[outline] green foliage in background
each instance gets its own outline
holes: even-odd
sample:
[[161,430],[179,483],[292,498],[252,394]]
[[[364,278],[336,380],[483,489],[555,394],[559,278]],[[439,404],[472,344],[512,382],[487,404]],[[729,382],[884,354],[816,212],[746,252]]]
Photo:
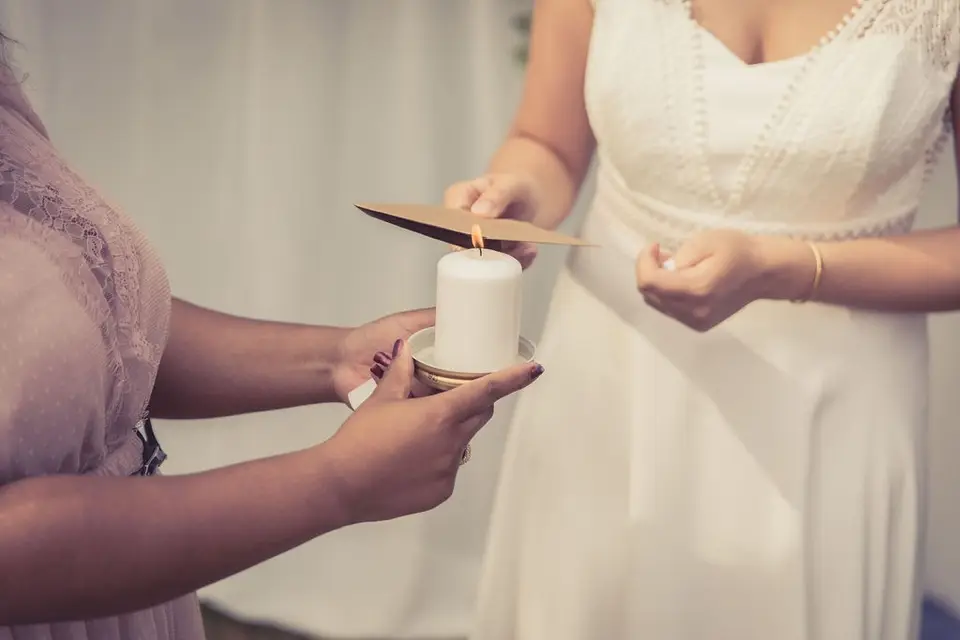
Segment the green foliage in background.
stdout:
[[528,9],[520,12],[513,17],[512,22],[513,27],[520,34],[521,42],[517,46],[514,53],[515,57],[519,64],[525,65],[528,57],[529,38],[532,19],[532,11]]

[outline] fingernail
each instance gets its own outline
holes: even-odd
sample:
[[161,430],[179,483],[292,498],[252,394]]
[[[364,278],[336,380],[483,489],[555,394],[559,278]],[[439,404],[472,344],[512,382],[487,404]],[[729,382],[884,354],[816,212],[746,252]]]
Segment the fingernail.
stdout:
[[375,365],[370,368],[371,374],[374,378],[379,379],[383,377],[384,373],[384,368],[379,365]]
[[388,367],[392,360],[391,356],[383,352],[377,352],[374,357],[374,362],[378,364],[383,366],[384,368]]
[[403,339],[399,339],[393,344],[392,358],[396,358],[399,354],[403,344]]
[[493,210],[493,203],[488,200],[481,199],[474,203],[471,209],[471,213],[478,215],[489,215]]
[[533,368],[531,371],[531,377],[534,381],[541,376],[544,372],[544,367],[538,363]]

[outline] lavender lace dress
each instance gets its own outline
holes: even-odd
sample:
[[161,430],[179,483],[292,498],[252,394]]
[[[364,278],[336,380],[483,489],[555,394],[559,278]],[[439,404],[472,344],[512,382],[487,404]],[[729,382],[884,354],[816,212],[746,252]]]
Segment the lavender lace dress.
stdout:
[[[167,336],[170,312],[170,294],[167,279],[156,254],[128,219],[116,211],[66,165],[51,144],[42,125],[9,72],[0,72],[0,486],[34,476],[56,474],[139,475],[144,463],[144,446],[135,429],[145,412]],[[46,625],[0,628],[0,640],[196,640],[204,637],[195,595],[159,607],[114,618]]]

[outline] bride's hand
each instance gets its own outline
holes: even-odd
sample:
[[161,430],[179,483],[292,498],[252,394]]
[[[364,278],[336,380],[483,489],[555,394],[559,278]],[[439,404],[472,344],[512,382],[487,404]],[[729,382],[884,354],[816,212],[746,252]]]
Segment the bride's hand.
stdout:
[[[527,221],[532,221],[537,211],[538,204],[532,179],[518,174],[489,174],[474,179],[455,183],[448,188],[444,195],[444,206],[451,208],[465,210],[482,217],[497,218],[508,218]],[[502,250],[516,258],[525,269],[532,264],[537,254],[537,246],[527,243],[504,243]]]
[[[755,300],[766,298],[785,298],[784,291],[778,289],[779,274],[777,265],[782,263],[785,253],[797,251],[797,243],[790,240],[758,237],[734,231],[721,230],[701,233],[684,243],[673,256],[662,255],[657,245],[650,246],[641,253],[636,262],[636,281],[638,289],[649,305],[697,331],[704,332],[716,326]],[[664,268],[667,259],[672,260],[671,268]]]

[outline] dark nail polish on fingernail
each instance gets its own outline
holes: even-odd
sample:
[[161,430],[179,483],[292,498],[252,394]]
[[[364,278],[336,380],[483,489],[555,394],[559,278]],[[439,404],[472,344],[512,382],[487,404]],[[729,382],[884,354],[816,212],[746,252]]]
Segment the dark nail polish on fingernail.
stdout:
[[374,378],[378,379],[383,377],[384,373],[384,368],[379,365],[375,365],[370,368],[370,371]]
[[384,367],[388,367],[392,359],[388,354],[382,352],[378,352],[374,357],[374,362]]
[[403,341],[399,339],[394,343],[393,348],[392,356],[395,358],[397,357],[399,353],[403,343]]
[[535,380],[541,376],[544,372],[544,368],[541,364],[536,364],[534,368],[532,369],[531,374],[531,378]]

